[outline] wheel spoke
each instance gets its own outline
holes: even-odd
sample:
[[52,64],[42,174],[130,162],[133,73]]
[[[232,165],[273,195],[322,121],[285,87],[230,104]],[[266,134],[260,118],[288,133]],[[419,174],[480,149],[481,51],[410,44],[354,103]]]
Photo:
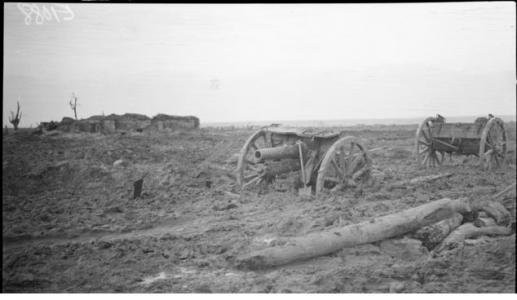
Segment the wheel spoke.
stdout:
[[491,156],[494,160],[497,168],[498,167],[500,166],[500,162],[498,158],[497,152],[493,152]]
[[426,148],[421,150],[420,152],[419,150],[419,154],[422,154],[429,151],[429,149],[427,146]]
[[423,162],[422,164],[427,167],[427,163],[429,159],[429,156],[430,152],[426,152],[425,155],[424,160],[423,158]]
[[[354,153],[354,146],[357,146],[357,144],[353,143],[351,143],[351,148],[348,155],[347,155],[341,158],[344,162],[343,167],[348,170],[350,168],[350,164],[355,160],[353,159],[362,153]],[[346,152],[344,151],[341,153],[343,154]],[[359,151],[361,150],[360,148]]]
[[336,151],[336,155],[338,158],[337,163],[339,164],[342,169],[346,169],[347,167],[346,157],[344,156],[345,154],[345,150],[343,146],[342,145],[337,153]]
[[355,173],[357,166],[362,162],[362,158],[355,158],[357,159],[353,159],[349,165],[347,171],[346,169],[346,174],[347,176],[351,176],[354,172]]
[[435,151],[433,155],[433,166],[435,167],[439,165],[438,152]]
[[337,172],[339,177],[344,178],[345,176],[345,175],[342,170],[338,165],[338,164],[333,156],[332,158],[331,156],[331,163],[333,167],[334,167]]
[[490,140],[489,142],[487,138],[486,145],[487,145],[489,149],[495,149],[495,147]]
[[350,150],[348,154],[348,157],[352,156],[353,152],[354,152],[355,144],[356,143],[351,142],[350,145]]
[[418,144],[419,143],[428,147],[430,147],[430,143],[426,142],[427,141],[418,140]]
[[364,166],[352,175],[352,180],[357,180],[357,178],[361,177],[369,168],[369,167],[366,163]]

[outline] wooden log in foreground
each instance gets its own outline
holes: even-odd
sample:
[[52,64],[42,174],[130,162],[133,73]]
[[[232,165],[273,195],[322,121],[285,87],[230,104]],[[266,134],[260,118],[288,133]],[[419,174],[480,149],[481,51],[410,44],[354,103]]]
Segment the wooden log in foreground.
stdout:
[[294,261],[306,259],[332,253],[346,247],[351,247],[362,244],[370,243],[402,235],[414,231],[418,228],[432,224],[451,217],[456,213],[466,213],[472,211],[473,205],[469,199],[465,198],[454,200],[446,198],[393,214],[380,217],[364,222],[326,231],[311,233],[305,236],[288,239],[285,245],[263,249],[237,258],[236,263],[237,267],[255,269],[286,264]]

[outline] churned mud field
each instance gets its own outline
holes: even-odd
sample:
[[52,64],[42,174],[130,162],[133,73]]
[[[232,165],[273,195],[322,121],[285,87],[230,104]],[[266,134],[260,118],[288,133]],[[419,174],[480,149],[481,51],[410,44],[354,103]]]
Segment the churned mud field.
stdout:
[[[487,198],[515,182],[515,122],[506,125],[509,139],[507,160],[501,170],[483,171],[476,157],[454,156],[438,168],[417,168],[412,155],[416,126],[360,126],[336,129],[361,138],[368,149],[386,147],[371,154],[378,181],[373,186],[328,193],[309,199],[300,198],[293,183],[298,173],[279,178],[273,184],[240,193],[232,174],[236,166],[236,154],[256,128],[205,128],[194,131],[158,133],[149,132],[106,135],[65,133],[46,135],[35,135],[23,132],[3,136],[2,216],[3,220],[2,288],[4,292],[112,292],[227,293],[408,292],[515,292],[515,234],[495,237],[487,236],[466,240],[461,246],[434,256],[422,246],[405,237],[344,249],[333,254],[291,264],[257,271],[238,268],[235,262],[237,256],[269,246],[276,238],[297,236],[367,220],[447,197],[453,199],[462,197]],[[420,176],[451,172],[450,177],[409,187],[395,187],[395,183]],[[515,191],[510,191],[500,201],[511,213],[515,223]],[[133,199],[133,181],[144,178],[142,197]]]

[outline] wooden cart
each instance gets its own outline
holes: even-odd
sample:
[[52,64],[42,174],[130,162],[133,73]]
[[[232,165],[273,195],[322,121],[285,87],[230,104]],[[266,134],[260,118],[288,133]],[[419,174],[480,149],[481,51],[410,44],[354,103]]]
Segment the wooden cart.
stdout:
[[236,178],[242,190],[246,189],[259,184],[272,182],[278,175],[295,171],[299,171],[301,182],[305,187],[311,187],[313,193],[318,193],[325,189],[330,189],[349,186],[354,186],[368,178],[371,166],[371,162],[366,149],[355,136],[344,136],[343,132],[321,131],[305,129],[282,127],[278,125],[273,125],[262,128],[249,137],[242,148],[239,155]]
[[415,155],[418,164],[428,167],[442,164],[446,153],[453,154],[470,155],[479,156],[482,166],[489,169],[502,166],[505,158],[507,146],[507,135],[505,130],[504,123],[501,119],[491,115],[487,118],[483,117],[477,118],[474,123],[446,123],[442,116],[438,115],[435,117],[430,117],[425,119],[419,126],[416,132],[415,147]]

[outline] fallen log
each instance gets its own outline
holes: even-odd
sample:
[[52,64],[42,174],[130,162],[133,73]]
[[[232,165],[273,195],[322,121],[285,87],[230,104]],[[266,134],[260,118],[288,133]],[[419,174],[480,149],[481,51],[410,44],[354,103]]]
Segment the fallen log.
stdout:
[[417,230],[412,236],[414,238],[420,240],[427,249],[431,250],[440,244],[449,234],[452,231],[461,225],[463,218],[462,214],[456,212],[452,217],[443,220],[431,225],[423,227]]
[[459,227],[448,236],[436,249],[433,253],[438,253],[445,250],[449,250],[455,248],[466,239],[472,239],[484,235],[492,236],[503,235],[509,235],[513,233],[513,229],[511,227],[497,226],[477,227],[471,223],[465,223]]
[[362,244],[370,243],[402,235],[416,230],[421,227],[426,226],[451,217],[458,213],[470,212],[475,205],[468,199],[464,198],[453,200],[446,198],[393,214],[380,217],[364,222],[327,231],[311,233],[305,236],[288,239],[286,244],[282,246],[272,247],[257,251],[236,258],[236,267],[256,269],[286,264],[297,260],[301,260],[332,253],[346,247],[351,247]]
[[415,185],[436,180],[443,178],[450,177],[454,174],[451,173],[443,173],[445,174],[440,174],[430,175],[413,178],[413,179],[396,182],[390,186],[389,185],[389,189],[402,188],[407,188],[408,186]]

